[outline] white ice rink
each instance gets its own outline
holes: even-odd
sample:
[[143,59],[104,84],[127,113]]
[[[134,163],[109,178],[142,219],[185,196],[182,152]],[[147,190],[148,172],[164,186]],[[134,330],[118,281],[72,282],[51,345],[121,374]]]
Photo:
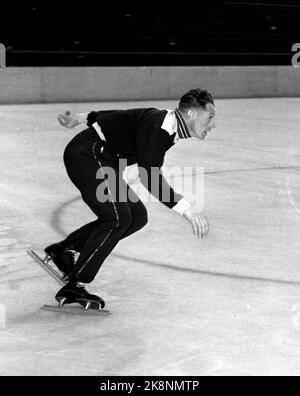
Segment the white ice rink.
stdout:
[[6,327],[0,330],[0,375],[79,375],[92,376],[125,375],[183,375],[212,376],[300,375],[300,369],[300,111],[300,99],[262,99],[257,100],[231,100],[217,101],[217,128],[204,142],[192,140],[181,142],[169,152],[166,158],[166,166],[199,166],[205,168],[205,212],[211,224],[211,233],[207,240],[198,240],[193,236],[191,227],[183,218],[158,203],[148,203],[149,223],[145,229],[120,243],[107,261],[90,289],[103,297],[112,313],[109,317],[70,316],[39,311],[40,305],[52,303],[59,286],[25,252],[31,248],[41,250],[50,243],[63,239],[68,232],[95,218],[81,201],[78,193],[67,177],[62,160],[63,149],[78,130],[70,131],[59,128],[55,115],[64,110],[79,111],[154,106],[160,108],[174,108],[176,102],[159,102],[0,106],[0,302],[6,309]]

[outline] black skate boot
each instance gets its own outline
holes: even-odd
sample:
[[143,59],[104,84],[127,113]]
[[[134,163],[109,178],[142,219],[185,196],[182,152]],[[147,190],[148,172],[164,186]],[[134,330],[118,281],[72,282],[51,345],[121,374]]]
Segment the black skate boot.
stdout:
[[75,280],[70,280],[57,294],[55,298],[59,303],[60,307],[62,307],[66,304],[78,303],[82,305],[87,309],[102,309],[105,307],[105,303],[103,299],[96,295],[90,294],[86,289],[86,285]]
[[54,244],[44,249],[47,256],[45,261],[52,260],[59,270],[68,278],[73,270],[80,253],[79,253],[72,249],[72,247],[67,248],[61,244]]

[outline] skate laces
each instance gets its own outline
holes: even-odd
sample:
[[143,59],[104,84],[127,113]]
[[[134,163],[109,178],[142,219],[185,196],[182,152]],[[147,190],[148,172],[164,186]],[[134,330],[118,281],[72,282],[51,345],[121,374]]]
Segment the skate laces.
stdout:
[[77,282],[77,287],[80,288],[85,289],[83,290],[87,291],[86,286],[86,284],[85,283]]
[[67,249],[67,252],[70,253],[71,253],[74,264],[76,264],[77,261],[80,255],[80,253],[76,251],[71,249]]

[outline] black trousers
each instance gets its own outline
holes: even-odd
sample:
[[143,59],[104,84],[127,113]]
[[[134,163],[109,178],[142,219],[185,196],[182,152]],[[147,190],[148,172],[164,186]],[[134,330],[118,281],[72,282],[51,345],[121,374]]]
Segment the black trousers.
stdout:
[[[120,169],[118,157],[109,152],[106,143],[101,140],[93,128],[89,128],[76,136],[67,146],[64,155],[64,161],[69,178],[79,190],[84,201],[99,219],[82,227],[69,235],[63,243],[66,247],[71,247],[80,253],[79,258],[71,275],[72,279],[76,279],[80,282],[89,283],[93,281],[105,260],[120,240],[125,238],[140,230],[146,225],[148,220],[146,208],[133,191],[119,175],[125,169]],[[104,170],[109,168],[114,170],[116,177],[110,179]],[[107,200],[99,199],[99,191],[104,192]],[[125,196],[131,198],[126,201]]]

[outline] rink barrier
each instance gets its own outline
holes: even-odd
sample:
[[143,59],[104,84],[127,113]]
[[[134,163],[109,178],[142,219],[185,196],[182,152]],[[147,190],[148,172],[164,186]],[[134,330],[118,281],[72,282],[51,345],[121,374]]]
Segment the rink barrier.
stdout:
[[177,100],[183,93],[192,88],[201,87],[209,89],[216,98],[248,98],[271,97],[300,97],[300,68],[295,68],[291,66],[276,66],[264,67],[258,66],[244,67],[236,66],[234,67],[43,67],[30,67],[24,68],[8,67],[0,69],[0,103],[5,104],[32,103],[83,102],[118,101],[157,100]]

